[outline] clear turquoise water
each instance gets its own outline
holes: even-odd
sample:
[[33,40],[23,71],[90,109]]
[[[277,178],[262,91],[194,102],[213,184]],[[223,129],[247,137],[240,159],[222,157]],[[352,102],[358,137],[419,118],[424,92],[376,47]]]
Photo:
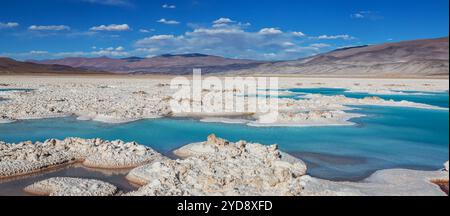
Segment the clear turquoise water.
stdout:
[[294,96],[287,96],[290,97],[296,97],[301,96],[307,94],[312,94],[335,95],[343,95],[350,98],[362,98],[370,96],[377,96],[384,99],[398,101],[405,100],[413,102],[429,104],[431,105],[449,108],[449,96],[448,92],[437,93],[433,92],[405,91],[405,93],[418,93],[420,94],[400,95],[393,95],[373,94],[361,93],[349,92],[345,89],[337,88],[299,88],[296,89],[289,89],[289,91],[296,93]]
[[70,136],[88,138],[120,139],[128,141],[135,141],[149,146],[169,156],[172,150],[189,143],[206,140],[207,135],[214,133],[221,137],[234,141],[241,139],[266,144],[278,144],[282,150],[300,157],[308,163],[310,174],[317,177],[336,180],[359,180],[366,177],[377,170],[389,168],[407,168],[427,170],[434,170],[442,168],[444,163],[449,157],[449,111],[426,110],[409,108],[377,107],[365,106],[354,112],[365,114],[369,117],[354,119],[356,126],[334,127],[280,128],[259,128],[242,125],[236,125],[216,123],[203,123],[193,119],[169,119],[145,120],[124,124],[114,125],[88,121],[78,121],[74,118],[66,118],[22,121],[9,124],[0,124],[0,140],[8,142],[18,142],[26,140],[41,141],[50,138],[58,138],[62,139]]
[[0,87],[0,92],[4,91],[2,92],[9,91],[32,91],[32,89],[27,89],[15,88],[11,88],[1,89]]

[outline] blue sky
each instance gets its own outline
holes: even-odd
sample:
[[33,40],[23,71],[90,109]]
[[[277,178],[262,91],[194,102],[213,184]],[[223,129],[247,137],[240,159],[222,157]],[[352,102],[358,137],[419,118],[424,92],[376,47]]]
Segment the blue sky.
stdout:
[[228,57],[267,60],[277,60],[294,59],[328,51],[342,47],[416,39],[448,36],[449,28],[449,0],[349,0],[331,1],[271,0],[118,0],[0,0],[0,55],[22,60],[56,58],[81,56],[88,57],[107,56],[117,58],[132,56],[148,57],[168,53],[203,53]]

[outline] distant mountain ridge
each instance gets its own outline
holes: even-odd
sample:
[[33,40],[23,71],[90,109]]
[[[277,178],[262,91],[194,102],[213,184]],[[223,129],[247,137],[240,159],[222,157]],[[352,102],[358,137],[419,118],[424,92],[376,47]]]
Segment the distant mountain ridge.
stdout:
[[10,58],[6,58],[0,57],[0,75],[5,74],[47,74],[45,73],[52,74],[85,74],[102,73],[106,72],[93,71],[89,71],[78,68],[74,68],[69,66],[59,65],[49,65],[39,64],[28,62],[21,62]]
[[119,59],[115,59],[106,57],[92,58],[66,58],[53,60],[35,61],[35,63],[46,64],[53,64],[69,66],[89,70],[99,70],[117,73],[134,74],[145,74],[149,73],[168,74],[187,74],[192,73],[192,68],[201,68],[204,73],[210,73],[223,72],[247,69],[255,67],[263,63],[259,61],[225,58],[221,57],[196,53],[192,53],[188,54],[166,54],[150,58],[131,57]]

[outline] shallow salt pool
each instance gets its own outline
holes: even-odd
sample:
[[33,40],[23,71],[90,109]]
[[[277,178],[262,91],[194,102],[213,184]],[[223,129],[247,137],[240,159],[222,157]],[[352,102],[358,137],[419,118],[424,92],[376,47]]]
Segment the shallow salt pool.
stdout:
[[313,176],[333,180],[361,180],[377,170],[391,168],[406,168],[426,170],[434,170],[441,169],[449,157],[449,112],[440,110],[429,110],[410,108],[362,106],[356,112],[365,114],[368,116],[352,120],[358,125],[352,126],[322,127],[292,128],[287,127],[259,128],[233,124],[211,123],[205,123],[192,119],[168,119],[144,120],[123,124],[110,124],[88,121],[79,121],[74,118],[64,118],[20,121],[8,124],[0,124],[0,140],[8,142],[18,142],[26,140],[41,141],[50,138],[80,137],[85,138],[121,139],[127,141],[136,141],[151,147],[160,152],[170,156],[171,151],[186,144],[205,140],[209,134],[214,133],[221,137],[234,141],[241,139],[264,144],[279,144],[281,150],[288,152],[303,159],[308,165],[308,173]]
[[0,88],[0,92],[13,91],[22,91],[26,92],[28,91],[32,91],[32,89],[23,89],[19,88],[21,89],[17,88],[3,88],[5,89]]
[[423,103],[436,106],[449,108],[449,92],[432,92],[410,91],[398,91],[399,94],[374,94],[354,92],[350,92],[346,89],[340,88],[295,88],[293,89],[288,89],[289,91],[294,93],[294,95],[284,96],[282,97],[293,98],[297,98],[301,99],[301,97],[307,94],[311,94],[334,95],[343,95],[350,98],[356,98],[360,99],[366,97],[375,96],[387,100],[401,101],[402,100],[419,103]]

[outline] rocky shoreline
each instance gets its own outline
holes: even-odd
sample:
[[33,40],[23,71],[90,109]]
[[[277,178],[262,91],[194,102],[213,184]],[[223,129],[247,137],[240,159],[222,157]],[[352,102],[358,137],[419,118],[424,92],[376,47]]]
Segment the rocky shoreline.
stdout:
[[244,195],[299,196],[321,195],[334,196],[371,195],[445,195],[436,182],[448,182],[448,161],[443,171],[420,171],[396,169],[378,171],[367,179],[361,182],[334,182],[311,177],[306,174],[307,168],[304,162],[278,150],[278,146],[274,145],[269,146],[241,141],[235,143],[210,135],[205,142],[195,143],[184,146],[173,153],[181,158],[174,160],[165,157],[147,147],[134,143],[127,143],[119,141],[110,142],[97,139],[86,140],[75,138],[70,138],[63,140],[48,140],[43,143],[35,143],[27,142],[16,144],[0,144],[0,175],[4,178],[28,174],[34,172],[39,172],[55,164],[64,165],[77,160],[82,161],[83,166],[107,169],[130,167],[137,167],[130,171],[126,177],[131,182],[141,186],[138,190],[127,193],[121,193],[115,186],[108,183],[93,179],[58,177],[36,182],[23,189],[27,192],[38,195],[63,196],[110,196],[115,195],[138,196],[197,196],[206,195],[221,196]]

